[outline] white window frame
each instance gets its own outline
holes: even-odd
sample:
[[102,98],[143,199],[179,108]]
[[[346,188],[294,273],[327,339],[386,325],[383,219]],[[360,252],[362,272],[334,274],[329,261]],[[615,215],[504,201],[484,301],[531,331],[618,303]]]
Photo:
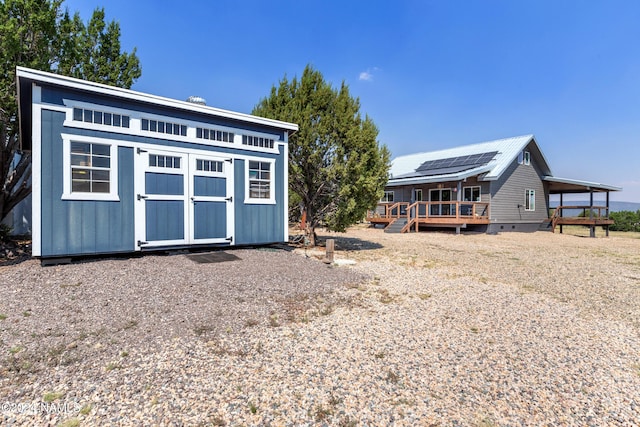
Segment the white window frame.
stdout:
[[[413,196],[414,202],[423,201],[423,190],[421,189],[414,189],[413,192]],[[418,199],[418,195],[419,193],[420,197]]]
[[523,161],[524,165],[530,165],[531,163],[531,155],[529,151],[524,151],[523,156]]
[[[76,135],[62,134],[63,144],[63,189],[62,200],[108,201],[119,201],[118,188],[118,148],[117,141],[106,139]],[[110,149],[109,186],[109,193],[98,193],[72,192],[71,153],[71,141],[75,142],[95,144],[109,145]]]
[[[245,204],[275,204],[276,202],[275,197],[276,185],[275,176],[275,159],[255,158],[248,158],[244,160],[245,162]],[[269,198],[254,198],[250,196],[250,184],[249,175],[250,163],[251,161],[266,163],[270,163],[270,177],[269,181],[270,191]]]
[[535,211],[535,190],[533,189],[526,189],[525,192],[525,204],[524,202],[525,211]]
[[[382,203],[394,203],[395,197],[394,191],[386,191],[385,189],[384,194],[380,201]],[[388,196],[391,195],[392,200],[390,201],[388,200]]]
[[[481,187],[482,186],[464,186],[462,190],[463,191],[462,196],[462,201],[465,202],[480,202],[482,198]],[[473,198],[473,192],[474,188],[478,190],[478,200],[468,200],[465,198],[465,194],[467,190],[470,190],[471,194],[471,198]]]

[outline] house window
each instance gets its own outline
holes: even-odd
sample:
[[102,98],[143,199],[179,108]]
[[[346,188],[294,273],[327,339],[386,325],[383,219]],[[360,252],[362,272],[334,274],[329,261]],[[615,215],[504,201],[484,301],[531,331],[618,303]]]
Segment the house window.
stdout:
[[105,200],[118,201],[118,172],[117,146],[115,141],[106,141],[102,139],[62,134],[63,140],[63,200]]
[[394,191],[385,191],[384,194],[383,199],[382,197],[381,202],[394,202]]
[[423,193],[422,189],[414,189],[413,194],[414,192],[414,201],[423,201]]
[[233,143],[234,139],[234,133],[230,132],[213,129],[201,128],[196,128],[196,138],[203,139],[207,139],[216,141]]
[[274,148],[274,139],[248,135],[242,135],[242,144],[247,145],[264,148]]
[[273,189],[274,176],[273,171],[274,163],[266,161],[247,161],[248,166],[247,171],[247,187],[246,200],[255,203],[275,203],[275,197]]
[[105,112],[91,109],[74,107],[73,110],[73,120],[87,123],[91,123],[116,127],[129,128],[130,124],[130,116]]
[[523,156],[523,160],[525,165],[530,165],[531,161],[530,151],[524,151]]
[[463,201],[470,202],[480,202],[481,200],[481,190],[480,186],[472,186],[470,187],[464,187],[463,190]]
[[223,162],[221,161],[206,160],[200,159],[196,159],[196,168],[198,171],[215,172],[223,172]]
[[152,167],[166,168],[179,169],[181,168],[181,158],[179,157],[169,156],[163,155],[149,154],[149,166]]
[[535,190],[529,189],[528,188],[525,192],[525,211],[535,211]]
[[141,129],[145,131],[174,135],[183,136],[187,136],[187,126],[176,123],[167,122],[158,120],[148,119],[143,118],[141,121]]

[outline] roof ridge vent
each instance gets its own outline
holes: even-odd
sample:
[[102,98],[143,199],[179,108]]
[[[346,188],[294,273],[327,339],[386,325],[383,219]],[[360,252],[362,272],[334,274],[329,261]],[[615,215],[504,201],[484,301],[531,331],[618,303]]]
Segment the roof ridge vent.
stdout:
[[203,98],[199,96],[190,96],[186,99],[186,103],[187,102],[195,104],[202,105],[206,106],[206,100]]

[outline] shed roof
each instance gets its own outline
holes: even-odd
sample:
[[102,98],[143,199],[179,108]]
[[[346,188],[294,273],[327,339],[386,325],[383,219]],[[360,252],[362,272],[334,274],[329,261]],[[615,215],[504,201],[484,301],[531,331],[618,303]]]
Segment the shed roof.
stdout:
[[285,130],[294,131],[298,130],[297,124],[271,119],[256,116],[213,107],[149,94],[79,79],[23,67],[17,67],[16,72],[18,83],[18,90],[20,90],[20,80],[25,80],[46,83],[122,98],[145,103],[191,111],[262,125]]
[[[497,180],[507,168],[519,155],[525,148],[531,144],[532,155],[538,159],[538,164],[545,175],[552,175],[548,164],[533,135],[524,135],[522,136],[514,137],[468,145],[447,149],[401,156],[394,159],[391,167],[389,185],[401,185],[411,183],[418,183],[437,182],[463,179],[470,176],[484,174],[482,180]],[[471,164],[466,170],[463,165],[450,170],[443,168],[439,174],[429,174],[419,171],[420,167],[426,163],[432,164],[436,161],[443,159],[453,159],[477,156],[486,153],[493,154],[493,156],[485,156],[480,164]]]

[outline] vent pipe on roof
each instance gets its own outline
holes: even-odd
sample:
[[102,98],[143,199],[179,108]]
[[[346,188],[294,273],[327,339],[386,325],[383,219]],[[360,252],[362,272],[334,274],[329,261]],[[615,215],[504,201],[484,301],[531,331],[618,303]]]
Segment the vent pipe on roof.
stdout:
[[204,98],[197,96],[190,96],[185,100],[188,102],[200,105],[206,105],[206,101]]

